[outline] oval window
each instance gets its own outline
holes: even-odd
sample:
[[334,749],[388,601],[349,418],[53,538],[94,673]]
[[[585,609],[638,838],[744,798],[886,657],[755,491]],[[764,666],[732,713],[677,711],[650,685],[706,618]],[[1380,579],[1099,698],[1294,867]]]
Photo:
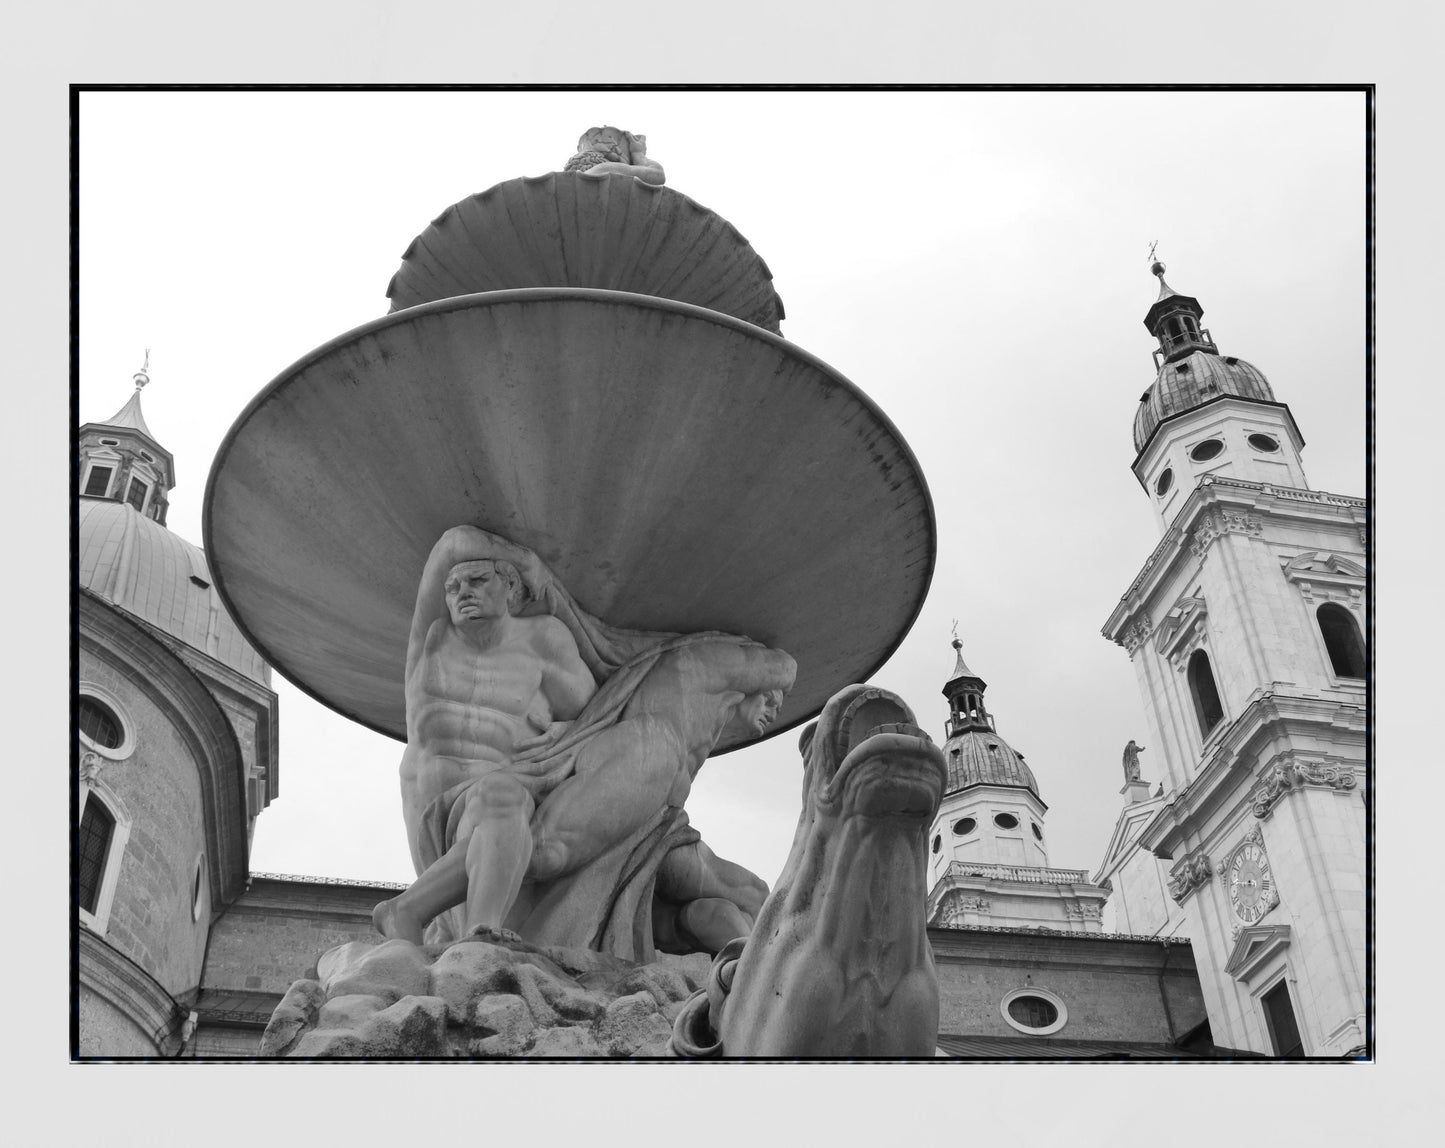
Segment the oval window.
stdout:
[[1161,497],[1168,492],[1172,485],[1173,479],[1172,468],[1167,468],[1160,474],[1156,484],[1156,494]]
[[79,731],[96,746],[115,750],[123,743],[123,728],[120,718],[105,704],[92,696],[82,695],[79,700],[78,711]]
[[1279,442],[1270,436],[1260,433],[1249,434],[1247,441],[1250,446],[1259,451],[1267,453],[1273,453],[1279,450]]
[[1195,445],[1189,452],[1191,459],[1198,462],[1208,461],[1216,457],[1224,451],[1224,443],[1218,439],[1209,439]]
[[973,833],[977,827],[976,819],[972,817],[964,817],[953,824],[953,833],[958,836],[966,836]]
[[1031,828],[1034,836],[1040,843],[1043,839],[1043,835],[1039,826],[1035,823],[1031,823]]
[[933,840],[932,845],[932,852],[936,854],[940,852],[941,848],[941,835],[936,835]]
[[1000,828],[1008,830],[1016,829],[1019,825],[1019,821],[1014,815],[1007,813],[1000,813],[995,815],[994,819],[994,823]]
[[1032,1029],[1045,1029],[1055,1024],[1059,1016],[1058,1010],[1052,1002],[1040,996],[1020,995],[1010,1000],[1007,1007],[1010,1016],[1021,1026]]

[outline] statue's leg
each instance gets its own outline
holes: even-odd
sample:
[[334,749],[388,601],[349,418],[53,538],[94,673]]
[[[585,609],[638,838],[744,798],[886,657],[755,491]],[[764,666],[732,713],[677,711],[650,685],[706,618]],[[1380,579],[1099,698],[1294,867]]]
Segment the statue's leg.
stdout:
[[[481,927],[500,929],[506,916],[515,901],[532,855],[533,837],[530,825],[535,806],[530,792],[516,778],[499,771],[482,778],[465,795],[468,803],[463,820],[459,822],[458,845],[465,845],[465,867],[467,879],[465,928],[469,933]],[[465,835],[460,830],[472,827]]]
[[649,717],[627,720],[597,735],[578,755],[576,772],[543,800],[531,826],[534,841],[528,879],[549,880],[577,870],[644,825],[663,806],[678,771],[683,767],[682,749],[670,727]]
[[[421,945],[425,928],[437,915],[465,902],[468,888],[467,853],[472,834],[480,826],[482,818],[480,805],[459,797],[464,803],[459,816],[454,840],[450,848],[430,866],[420,872],[416,881],[397,897],[378,905],[373,912],[373,922],[378,932],[389,939],[402,938]],[[413,854],[418,853],[413,842]]]
[[718,857],[700,840],[671,850],[658,870],[656,889],[659,896],[682,906],[678,913],[679,922],[703,947],[715,953],[733,939],[749,934],[768,893],[766,883],[742,866]]
[[425,926],[438,914],[465,901],[467,890],[466,850],[468,838],[460,838],[452,848],[421,874],[411,886],[397,897],[377,905],[373,913],[373,923],[378,932],[389,939],[405,939],[421,945]]

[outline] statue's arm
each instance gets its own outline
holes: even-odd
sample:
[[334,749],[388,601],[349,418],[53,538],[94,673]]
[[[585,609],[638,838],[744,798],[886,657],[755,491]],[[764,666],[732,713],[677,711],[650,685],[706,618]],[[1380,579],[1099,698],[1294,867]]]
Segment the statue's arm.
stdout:
[[575,639],[564,623],[552,616],[546,615],[537,618],[535,645],[544,662],[543,689],[556,720],[575,719],[597,690],[597,684],[581,657]]
[[789,691],[793,684],[797,669],[795,660],[784,651],[757,644],[710,643],[705,652],[698,650],[706,666],[709,688],[715,692],[734,690],[746,696],[771,690]]

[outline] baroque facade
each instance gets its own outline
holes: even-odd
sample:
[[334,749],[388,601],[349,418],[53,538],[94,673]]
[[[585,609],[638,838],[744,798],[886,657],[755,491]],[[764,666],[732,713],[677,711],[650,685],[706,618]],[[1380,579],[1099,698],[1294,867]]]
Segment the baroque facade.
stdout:
[[1106,622],[1103,635],[1124,647],[1133,662],[1163,777],[1154,797],[1145,787],[1130,790],[1097,878],[1113,882],[1115,918],[1133,932],[1190,934],[1214,1037],[1220,1044],[1273,1056],[1345,1056],[1366,1046],[1367,600],[1365,500],[1310,489],[1301,462],[1302,437],[1287,406],[1277,401],[1262,371],[1220,351],[1200,322],[1203,307],[1169,287],[1157,262],[1160,292],[1144,323],[1158,342],[1156,380],[1141,398],[1134,424],[1134,474],[1152,503],[1163,537]]

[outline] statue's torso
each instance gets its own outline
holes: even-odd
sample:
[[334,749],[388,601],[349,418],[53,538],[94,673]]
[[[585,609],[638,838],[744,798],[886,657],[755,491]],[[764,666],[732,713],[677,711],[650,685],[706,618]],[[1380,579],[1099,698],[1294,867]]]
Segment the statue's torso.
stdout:
[[406,682],[408,741],[401,768],[404,800],[409,808],[419,808],[452,786],[509,764],[516,743],[548,728],[553,714],[542,689],[544,662],[528,642],[528,628],[520,625],[514,637],[483,652],[461,639],[447,622],[437,622]]

